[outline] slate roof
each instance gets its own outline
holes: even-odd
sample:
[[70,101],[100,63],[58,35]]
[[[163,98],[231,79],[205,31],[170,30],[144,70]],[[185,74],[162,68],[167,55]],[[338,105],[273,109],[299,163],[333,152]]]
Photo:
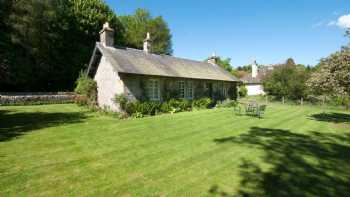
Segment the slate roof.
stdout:
[[96,47],[92,58],[90,62],[88,71],[90,74],[96,64],[96,59],[97,53],[100,53],[109,60],[116,71],[120,73],[124,73],[156,76],[177,77],[181,78],[202,79],[226,81],[238,82],[240,81],[227,71],[216,65],[213,65],[209,63],[174,57],[166,55],[159,55],[143,52],[145,51],[128,48],[124,48],[106,47],[100,43],[96,43]]

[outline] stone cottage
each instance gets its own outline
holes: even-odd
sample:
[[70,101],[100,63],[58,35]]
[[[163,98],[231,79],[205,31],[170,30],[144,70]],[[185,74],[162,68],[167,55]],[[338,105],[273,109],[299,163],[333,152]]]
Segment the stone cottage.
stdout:
[[236,87],[239,80],[226,71],[215,64],[217,57],[213,55],[207,62],[203,62],[163,55],[152,54],[150,50],[151,40],[149,32],[144,42],[143,50],[114,46],[114,30],[109,27],[108,23],[105,23],[100,33],[100,42],[97,42],[90,61],[88,69],[88,73],[97,83],[97,102],[100,107],[107,107],[115,111],[120,111],[119,106],[115,104],[114,99],[116,94],[124,94],[131,100],[140,100],[163,101],[172,98],[197,99],[203,97],[208,97],[221,100],[228,98],[234,99],[236,94]]

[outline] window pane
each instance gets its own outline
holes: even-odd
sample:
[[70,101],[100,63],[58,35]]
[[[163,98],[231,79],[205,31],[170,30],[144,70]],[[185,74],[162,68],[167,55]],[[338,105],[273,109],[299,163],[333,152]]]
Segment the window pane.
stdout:
[[185,98],[185,85],[184,81],[179,81],[179,85],[180,95],[179,94],[180,98]]
[[191,99],[193,98],[193,82],[191,81],[190,80],[187,84],[186,94],[186,98]]
[[159,88],[159,81],[154,79],[150,79],[148,82],[147,89],[147,95],[150,100],[158,100],[160,99]]

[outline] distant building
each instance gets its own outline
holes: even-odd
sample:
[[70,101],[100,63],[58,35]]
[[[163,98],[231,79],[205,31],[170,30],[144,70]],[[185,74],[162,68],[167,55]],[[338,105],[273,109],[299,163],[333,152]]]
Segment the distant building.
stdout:
[[266,66],[258,67],[258,66],[255,60],[254,63],[252,65],[252,71],[250,75],[247,75],[245,76],[241,79],[243,83],[247,89],[248,90],[247,94],[250,96],[257,95],[264,95],[265,93],[263,89],[262,81],[265,76],[274,69],[274,66],[270,65],[271,66]]

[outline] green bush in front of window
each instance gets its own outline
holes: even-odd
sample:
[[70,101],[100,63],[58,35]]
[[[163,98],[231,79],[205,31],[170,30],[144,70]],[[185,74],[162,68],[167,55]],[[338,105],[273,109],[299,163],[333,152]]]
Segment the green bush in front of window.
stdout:
[[115,96],[114,102],[119,104],[122,110],[129,116],[136,117],[140,118],[140,117],[152,115],[156,115],[160,113],[173,113],[186,111],[190,111],[193,109],[206,109],[211,107],[214,103],[212,99],[208,98],[202,98],[193,100],[181,99],[171,99],[162,103],[158,101],[128,101],[127,97],[123,94]]
[[204,109],[209,108],[212,104],[213,103],[212,99],[208,98],[201,98],[199,99],[193,100],[192,104],[192,108],[199,109]]

